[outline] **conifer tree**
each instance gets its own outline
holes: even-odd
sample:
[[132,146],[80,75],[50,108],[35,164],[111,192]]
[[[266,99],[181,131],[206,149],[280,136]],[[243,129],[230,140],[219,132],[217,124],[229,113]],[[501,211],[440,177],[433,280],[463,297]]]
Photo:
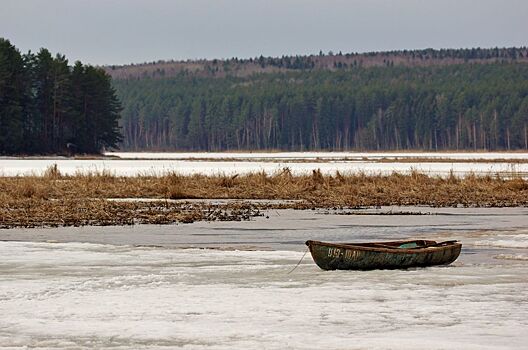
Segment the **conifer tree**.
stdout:
[[119,124],[121,106],[111,82],[110,76],[102,69],[83,65],[79,62],[75,63],[74,67],[70,67],[65,56],[57,54],[54,58],[47,49],[41,49],[36,55],[31,53],[21,56],[19,52],[8,40],[0,39],[0,154],[41,153],[64,153],[69,150],[84,153],[98,153],[107,148],[116,148],[122,140]]
[[24,69],[24,63],[20,52],[7,40],[0,38],[0,154],[23,152],[24,130],[25,113],[27,112],[24,104],[27,99],[27,94],[26,75]]

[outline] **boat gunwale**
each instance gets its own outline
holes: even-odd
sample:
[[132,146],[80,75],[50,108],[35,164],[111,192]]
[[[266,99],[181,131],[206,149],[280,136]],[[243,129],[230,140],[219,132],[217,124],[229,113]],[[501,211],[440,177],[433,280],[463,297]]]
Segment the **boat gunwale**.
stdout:
[[[312,245],[327,246],[338,248],[366,251],[383,253],[402,254],[414,254],[421,253],[438,251],[456,247],[461,247],[462,245],[459,241],[450,242],[446,245],[407,249],[394,247],[395,248],[376,247],[362,246],[358,244],[380,243],[378,244],[389,243],[402,243],[417,242],[415,241],[401,241],[379,242],[353,243],[345,243],[347,244],[339,243],[335,243],[310,240],[305,242],[311,251]],[[442,241],[437,244],[443,243]]]

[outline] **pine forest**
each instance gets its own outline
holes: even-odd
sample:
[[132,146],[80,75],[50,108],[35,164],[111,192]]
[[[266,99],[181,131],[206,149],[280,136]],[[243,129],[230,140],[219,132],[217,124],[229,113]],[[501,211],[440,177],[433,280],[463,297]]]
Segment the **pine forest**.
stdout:
[[128,150],[295,150],[505,150],[528,149],[528,67],[526,49],[425,51],[362,55],[307,56],[294,58],[214,61],[202,62],[200,67],[194,61],[186,64],[166,62],[106,69],[115,77],[114,84],[124,107],[122,121],[124,140],[122,147]]
[[71,67],[65,56],[58,54],[54,56],[46,49],[41,49],[36,55],[30,52],[23,55],[8,41],[0,38],[0,154],[66,154],[81,153],[96,154],[107,148],[117,147],[122,140],[119,125],[121,106],[111,82],[111,77],[102,69],[76,62]]

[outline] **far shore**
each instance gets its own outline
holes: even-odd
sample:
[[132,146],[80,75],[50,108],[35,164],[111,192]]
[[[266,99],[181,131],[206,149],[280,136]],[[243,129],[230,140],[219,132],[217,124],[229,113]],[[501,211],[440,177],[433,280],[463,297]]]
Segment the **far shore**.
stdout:
[[528,150],[507,151],[461,150],[431,151],[410,150],[396,151],[293,151],[266,150],[246,151],[235,150],[237,151],[217,151],[213,152],[199,151],[170,151],[164,152],[138,151],[109,152],[98,154],[59,155],[6,155],[0,156],[0,160],[130,160],[152,161],[163,160],[185,161],[246,162],[263,161],[273,163],[321,163],[330,161],[343,162],[357,162],[366,161],[376,163],[492,163],[515,164],[528,164]]
[[88,155],[74,155],[70,156],[64,155],[8,155],[0,156],[0,160],[5,159],[15,159],[36,160],[62,160],[69,159],[73,160],[78,159],[86,160],[95,159],[122,159],[119,157],[114,155],[108,154],[92,154]]

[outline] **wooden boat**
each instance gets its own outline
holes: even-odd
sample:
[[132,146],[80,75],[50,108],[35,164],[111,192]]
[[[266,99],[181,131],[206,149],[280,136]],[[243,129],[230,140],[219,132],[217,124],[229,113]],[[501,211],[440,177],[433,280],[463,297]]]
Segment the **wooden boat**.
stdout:
[[323,270],[361,270],[384,269],[401,269],[413,267],[422,267],[449,264],[457,259],[461,250],[462,244],[457,241],[450,241],[440,242],[425,240],[398,241],[371,243],[329,243],[309,240],[306,243],[316,264]]

